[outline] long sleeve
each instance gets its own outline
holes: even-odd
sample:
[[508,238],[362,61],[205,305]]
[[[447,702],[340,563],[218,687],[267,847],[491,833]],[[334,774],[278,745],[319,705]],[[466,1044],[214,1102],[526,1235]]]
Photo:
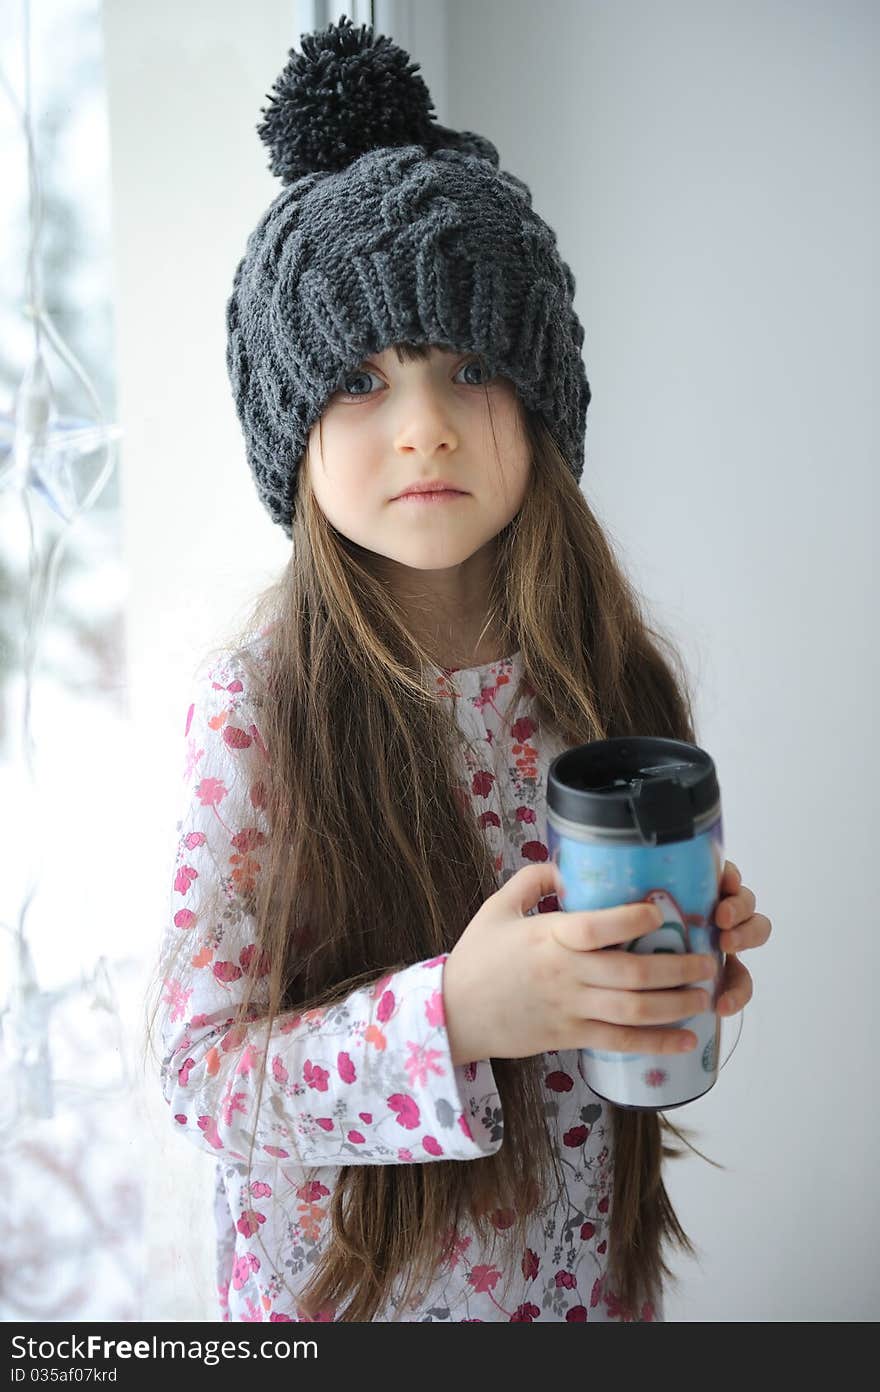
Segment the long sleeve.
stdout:
[[[175,1123],[196,1145],[216,1156],[246,1161],[254,1137],[253,1163],[265,1157],[287,1158],[302,1165],[422,1163],[436,1159],[478,1159],[499,1149],[503,1138],[502,1106],[489,1060],[454,1066],[442,1007],[445,954],[406,967],[324,1009],[276,1015],[269,1034],[268,1067],[257,1107],[260,1063],[268,1025],[258,1014],[269,998],[263,978],[258,978],[254,1019],[233,1029],[233,1018],[257,944],[245,890],[260,872],[260,855],[268,832],[262,795],[265,749],[246,691],[246,671],[229,653],[197,682],[186,720],[185,798],[178,832],[163,960],[169,948],[181,946],[163,981],[161,1086]],[[213,922],[201,921],[199,904],[220,879],[227,904]]]

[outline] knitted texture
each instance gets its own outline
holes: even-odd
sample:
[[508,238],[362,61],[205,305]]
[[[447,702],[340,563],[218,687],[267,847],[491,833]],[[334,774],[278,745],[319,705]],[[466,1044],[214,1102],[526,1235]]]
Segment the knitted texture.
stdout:
[[[398,342],[437,344],[482,355],[488,372],[509,377],[523,401],[543,417],[577,479],[581,477],[590,390],[580,352],[585,333],[573,309],[574,275],[558,253],[556,234],[533,210],[528,185],[500,168],[495,145],[473,131],[456,132],[429,121],[427,88],[405,65],[407,54],[369,29],[349,30],[342,24],[302,39],[303,54],[295,54],[276,85],[280,97],[260,131],[273,150],[273,169],[286,183],[248,238],[226,307],[227,369],[258,495],[289,539],[298,472],[309,433],[343,378],[366,357]],[[383,133],[367,109],[371,84],[376,97],[373,113],[387,111],[387,84],[412,85],[409,114]],[[360,150],[366,138],[383,142]],[[346,99],[346,81],[356,95]]]

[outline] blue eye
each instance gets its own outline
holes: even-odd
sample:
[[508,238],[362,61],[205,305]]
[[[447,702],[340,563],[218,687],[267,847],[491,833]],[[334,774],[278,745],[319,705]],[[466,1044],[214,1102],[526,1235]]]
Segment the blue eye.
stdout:
[[377,377],[377,374],[370,372],[366,369],[358,369],[345,374],[340,381],[339,389],[344,395],[363,396],[373,394],[368,391],[351,391],[347,388],[349,383],[364,378]]

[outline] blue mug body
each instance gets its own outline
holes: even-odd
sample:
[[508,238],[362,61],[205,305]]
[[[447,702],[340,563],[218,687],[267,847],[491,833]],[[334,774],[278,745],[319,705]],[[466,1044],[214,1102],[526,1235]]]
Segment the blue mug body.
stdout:
[[[548,779],[547,836],[550,859],[558,866],[566,891],[562,907],[567,912],[608,908],[643,901],[659,905],[665,914],[662,927],[610,949],[644,953],[695,953],[711,955],[722,965],[718,928],[714,924],[724,863],[721,806],[712,763],[705,751],[681,741],[644,738],[600,741],[570,749],[553,761]],[[721,1021],[716,1012],[720,977],[695,983],[708,991],[713,1005],[702,1013],[648,1029],[690,1028],[697,1036],[697,1048],[681,1054],[629,1054],[584,1047],[579,1050],[579,1067],[584,1081],[600,1097],[626,1109],[655,1111],[683,1105],[707,1092],[717,1079]]]

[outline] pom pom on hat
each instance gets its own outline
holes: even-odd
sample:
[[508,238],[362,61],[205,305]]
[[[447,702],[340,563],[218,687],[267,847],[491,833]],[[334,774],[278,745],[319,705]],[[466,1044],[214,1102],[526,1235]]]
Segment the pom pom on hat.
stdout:
[[354,27],[343,14],[340,23],[301,37],[302,53],[290,49],[288,63],[273,85],[269,108],[260,108],[265,118],[256,130],[271,152],[270,170],[287,185],[310,173],[344,169],[362,154],[377,147],[410,145],[430,139],[432,98],[409,55],[386,36],[374,36],[372,26]]

